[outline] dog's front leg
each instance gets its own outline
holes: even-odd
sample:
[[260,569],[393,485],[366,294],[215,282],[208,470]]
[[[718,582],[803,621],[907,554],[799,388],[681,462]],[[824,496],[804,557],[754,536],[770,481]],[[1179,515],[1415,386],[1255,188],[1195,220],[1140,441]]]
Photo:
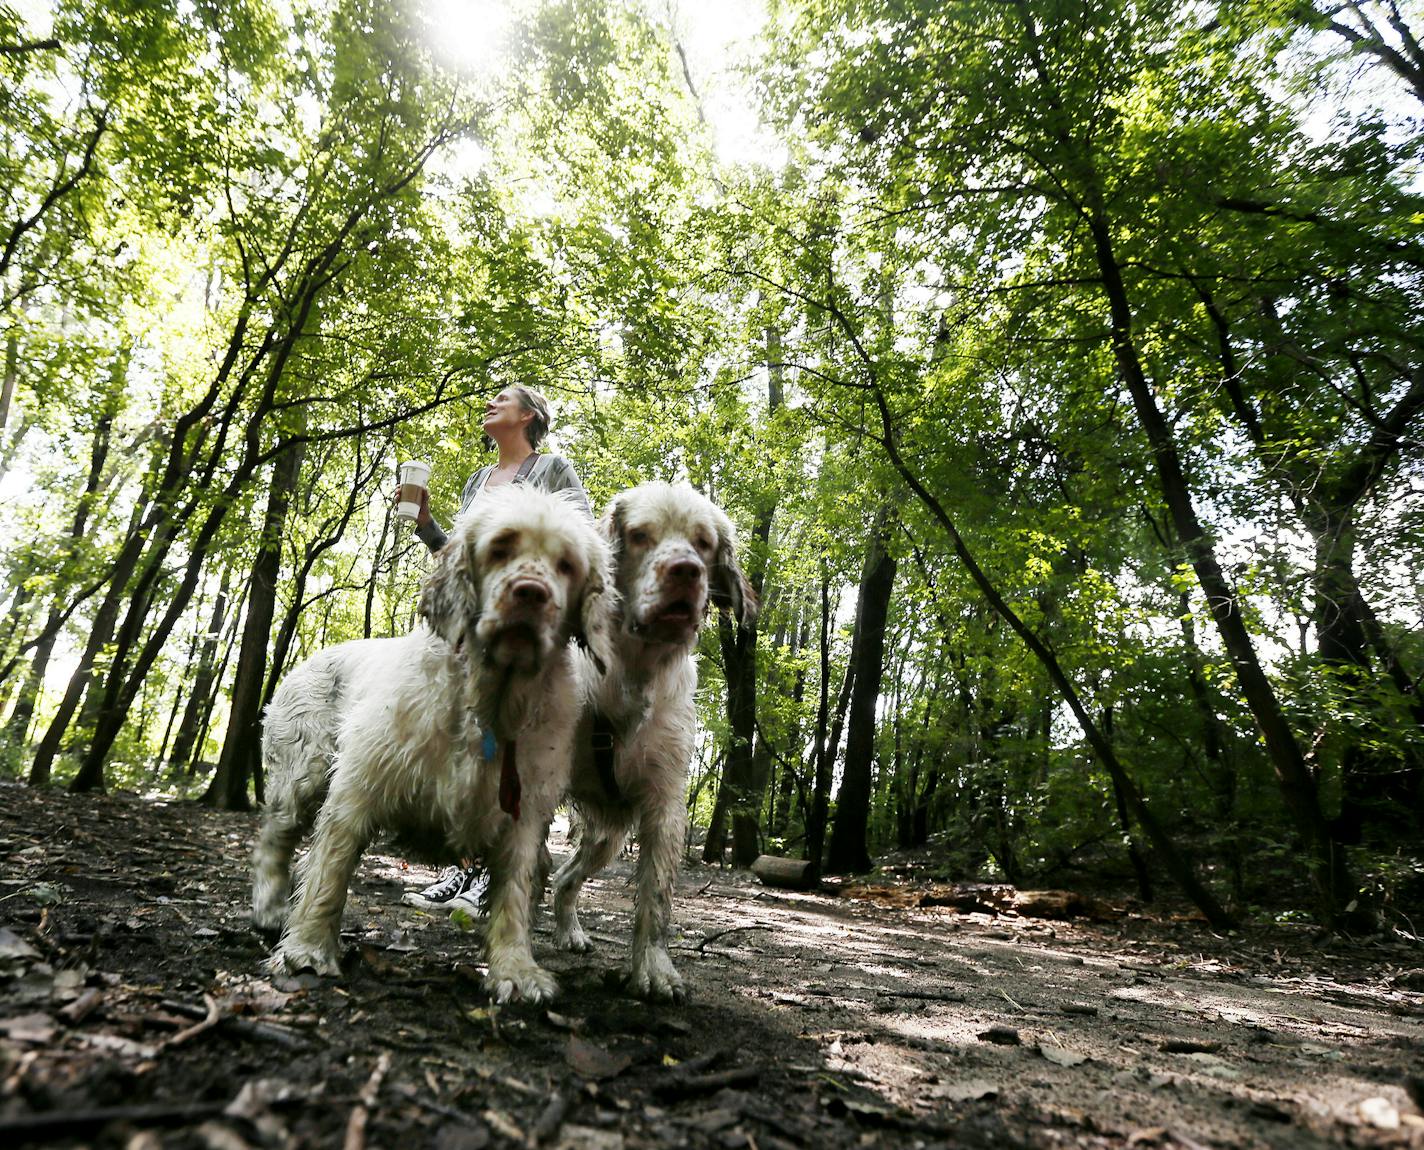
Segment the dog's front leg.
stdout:
[[253,853],[253,925],[261,930],[274,932],[281,929],[286,918],[291,890],[290,875],[291,860],[305,830],[293,803],[274,800],[264,813],[258,840]]
[[517,997],[536,1002],[552,998],[558,989],[554,977],[535,962],[532,952],[530,929],[532,914],[531,896],[536,880],[546,823],[526,810],[524,818],[511,823],[492,859],[490,912],[486,940],[488,970],[486,988],[497,1002],[503,1003]]
[[582,822],[575,851],[553,877],[554,941],[556,946],[578,952],[586,952],[592,949],[592,943],[581,925],[578,915],[578,901],[584,883],[607,866],[617,852],[626,835],[626,827],[613,816],[606,816],[596,808],[582,807]]
[[683,839],[683,809],[679,796],[645,807],[640,823],[635,921],[628,977],[629,989],[639,997],[656,1000],[682,1000],[685,996],[683,981],[673,965],[667,947],[672,898]]
[[268,965],[274,974],[310,968],[323,975],[339,975],[339,929],[350,880],[370,836],[369,830],[334,812],[341,807],[329,801],[319,817],[313,842],[301,868],[302,878],[299,895],[288,920],[286,929]]

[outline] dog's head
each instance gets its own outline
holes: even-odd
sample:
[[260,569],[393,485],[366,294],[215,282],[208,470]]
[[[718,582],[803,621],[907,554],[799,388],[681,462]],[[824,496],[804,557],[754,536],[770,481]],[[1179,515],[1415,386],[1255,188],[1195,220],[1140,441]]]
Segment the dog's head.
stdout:
[[648,642],[685,645],[694,640],[709,602],[731,612],[739,625],[754,618],[758,600],[737,563],[734,528],[724,512],[690,486],[654,482],[618,494],[605,511],[599,524],[612,551],[617,588],[623,601],[623,629]]
[[421,591],[420,612],[432,629],[475,664],[524,676],[536,675],[571,636],[589,648],[597,659],[607,659],[611,609],[608,549],[591,522],[568,500],[522,485],[512,485],[486,492],[457,521]]

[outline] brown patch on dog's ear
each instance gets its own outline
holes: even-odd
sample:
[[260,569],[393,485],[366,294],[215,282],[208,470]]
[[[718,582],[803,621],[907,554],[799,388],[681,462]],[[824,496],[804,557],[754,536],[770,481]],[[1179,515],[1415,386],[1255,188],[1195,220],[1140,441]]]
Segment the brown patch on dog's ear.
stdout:
[[469,627],[478,620],[478,603],[471,604],[471,597],[476,594],[465,545],[461,538],[457,536],[451,538],[435,557],[435,567],[423,582],[418,611],[433,631],[452,645],[456,645]]
[[756,617],[759,607],[756,592],[745,577],[737,561],[731,531],[724,525],[718,532],[719,542],[710,574],[708,592],[710,601],[721,610],[730,610],[738,626],[750,624]]

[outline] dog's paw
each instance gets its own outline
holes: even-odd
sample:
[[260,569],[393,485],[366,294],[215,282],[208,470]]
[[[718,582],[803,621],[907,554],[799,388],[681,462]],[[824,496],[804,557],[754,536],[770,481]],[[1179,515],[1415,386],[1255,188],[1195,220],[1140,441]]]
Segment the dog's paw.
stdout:
[[498,968],[492,965],[485,981],[485,987],[496,1003],[503,1004],[516,1000],[538,1003],[550,1000],[557,994],[557,983],[553,975],[537,965],[531,964],[527,966]]
[[311,970],[322,976],[338,976],[341,972],[339,958],[333,949],[290,942],[284,942],[265,963],[268,973],[281,975],[298,973],[304,970]]
[[556,924],[553,937],[554,944],[558,948],[580,953],[587,953],[594,949],[592,941],[575,918],[572,922]]
[[287,908],[286,901],[274,904],[254,907],[251,917],[251,923],[254,929],[267,934],[281,931],[285,924]]
[[656,947],[649,947],[636,955],[628,971],[626,980],[628,991],[637,997],[650,1001],[679,1002],[685,1001],[686,993],[682,978],[675,969],[666,950]]

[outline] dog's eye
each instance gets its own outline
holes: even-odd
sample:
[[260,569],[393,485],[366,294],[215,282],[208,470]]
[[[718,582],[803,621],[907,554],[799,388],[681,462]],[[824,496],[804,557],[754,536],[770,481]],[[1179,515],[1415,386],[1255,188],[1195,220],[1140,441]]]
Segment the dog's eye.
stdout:
[[702,552],[710,552],[713,548],[713,543],[707,536],[698,536],[694,541],[694,545],[696,549]]
[[629,531],[628,536],[628,541],[635,546],[647,546],[651,541],[651,536],[646,530],[636,528]]
[[494,563],[501,563],[507,560],[510,555],[510,548],[500,545],[489,548],[488,554],[489,560]]
[[560,575],[565,576],[573,576],[575,569],[573,564],[568,558],[561,558],[557,564],[557,570]]

